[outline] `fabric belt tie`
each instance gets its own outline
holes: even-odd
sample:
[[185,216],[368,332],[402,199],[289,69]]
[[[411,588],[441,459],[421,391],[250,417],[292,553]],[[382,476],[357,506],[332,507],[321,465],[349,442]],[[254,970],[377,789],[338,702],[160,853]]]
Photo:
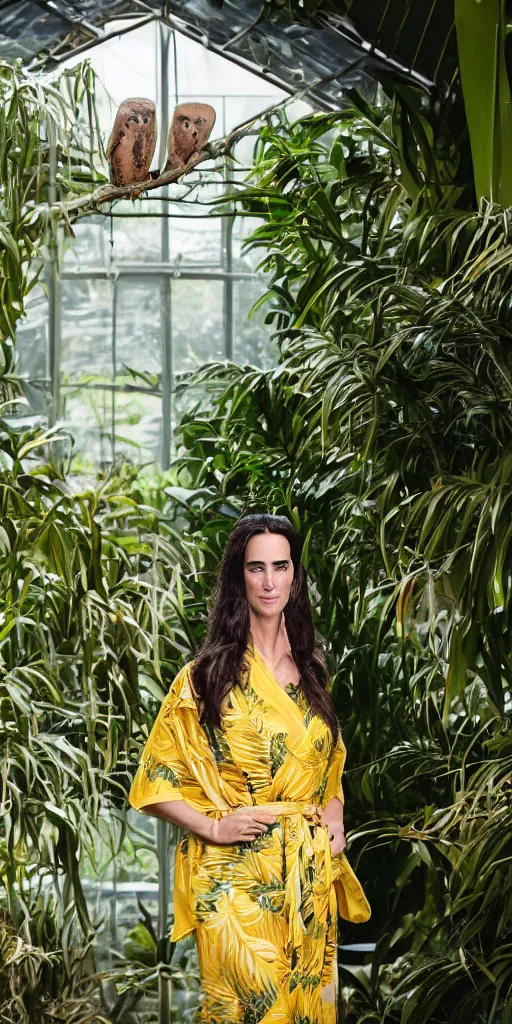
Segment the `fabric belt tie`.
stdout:
[[[283,911],[288,922],[287,954],[290,956],[293,949],[298,950],[303,946],[307,928],[302,916],[303,893],[305,884],[311,885],[316,920],[326,931],[330,902],[332,875],[332,858],[328,830],[321,822],[322,808],[316,804],[297,801],[283,801],[255,804],[253,808],[286,819],[283,823],[283,838],[284,898]],[[314,875],[312,883],[306,876],[306,868],[312,859],[314,867]]]

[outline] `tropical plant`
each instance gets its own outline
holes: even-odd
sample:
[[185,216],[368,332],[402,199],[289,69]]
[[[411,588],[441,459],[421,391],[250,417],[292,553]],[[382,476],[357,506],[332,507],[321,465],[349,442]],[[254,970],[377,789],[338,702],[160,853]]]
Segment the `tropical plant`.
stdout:
[[10,384],[14,358],[12,352],[16,323],[24,314],[25,299],[40,277],[49,249],[56,255],[56,227],[67,224],[56,204],[42,217],[39,210],[40,204],[57,202],[65,196],[80,194],[106,178],[97,169],[98,156],[102,151],[94,98],[95,78],[90,63],[86,61],[72,69],[49,76],[29,72],[18,59],[13,65],[0,60],[0,341],[4,347],[4,364],[1,375],[3,390]]
[[[132,759],[149,727],[154,707],[166,691],[166,673],[173,675],[183,655],[181,636],[170,623],[181,556],[172,531],[153,508],[144,507],[136,483],[137,471],[124,466],[81,486],[69,475],[72,439],[39,421],[27,428],[25,382],[18,376],[13,334],[27,295],[51,258],[55,269],[59,261],[58,227],[68,225],[60,199],[85,192],[105,177],[95,168],[102,142],[97,129],[94,76],[88,63],[52,76],[30,74],[18,61],[13,67],[0,63],[1,124],[0,155],[0,342],[4,359],[0,369],[0,393],[4,400],[0,413],[0,576],[1,580],[0,649],[2,820],[0,863],[5,930],[0,961],[0,1019],[25,1024],[57,1018],[76,1021],[128,1020],[144,989],[117,994],[115,980],[94,970],[94,942],[99,922],[92,915],[82,886],[85,862],[94,870],[100,824],[106,811],[119,819],[118,854],[126,837],[126,798]],[[103,1010],[99,1009],[98,984],[101,977]]]
[[[334,694],[348,746],[347,791],[352,854],[358,856],[375,915],[357,937],[379,939],[371,966],[342,970],[346,1020],[505,1023],[512,980],[510,964],[510,537],[510,230],[507,212],[490,205],[475,213],[442,108],[429,107],[427,98],[388,81],[376,107],[351,94],[352,105],[334,114],[309,116],[290,126],[279,111],[269,117],[258,138],[254,176],[226,201],[264,222],[249,243],[260,248],[271,282],[265,301],[280,344],[280,365],[269,371],[227,363],[209,364],[191,379],[208,387],[208,396],[182,419],[180,456],[159,490],[126,467],[81,490],[68,479],[63,440],[52,465],[35,458],[56,440],[54,432],[24,432],[5,414],[2,423],[2,582],[6,606],[0,636],[3,675],[2,774],[9,791],[3,861],[11,921],[29,944],[28,924],[46,876],[63,896],[61,909],[74,903],[87,942],[93,931],[77,868],[83,851],[93,858],[92,836],[100,807],[125,808],[130,769],[169,679],[202,639],[212,581],[233,517],[253,506],[289,514],[305,536],[304,555],[319,632],[326,638]],[[139,987],[156,979],[154,963],[133,963],[120,994],[112,977],[102,990],[108,1019],[129,1019]],[[6,398],[17,393],[10,336],[6,334]],[[23,814],[25,793],[30,792],[30,815]],[[159,980],[171,974],[162,959]],[[63,929],[63,958],[71,950]]]
[[195,609],[221,550],[233,515],[252,506],[291,514],[306,538],[304,551],[320,633],[326,638],[336,700],[348,745],[348,815],[375,913],[364,934],[380,939],[370,971],[343,971],[351,981],[349,1018],[397,1021],[504,1021],[511,984],[510,640],[511,534],[509,514],[511,419],[509,220],[502,210],[489,204],[479,212],[462,208],[455,152],[439,167],[429,151],[438,152],[428,107],[396,94],[392,103],[303,118],[291,126],[274,116],[259,134],[254,178],[228,199],[243,213],[263,219],[248,244],[261,247],[272,284],[264,297],[280,346],[279,366],[269,371],[226,363],[206,365],[192,380],[208,387],[213,408],[200,407],[181,422],[182,455],[175,467],[184,488],[168,490],[172,505],[178,501],[187,541],[204,552],[206,577],[191,581],[185,604]]
[[65,924],[60,933],[57,922],[59,915],[58,901],[47,891],[31,907],[30,934],[22,937],[5,912],[0,914],[0,1020],[6,1024],[31,1024],[36,1021],[47,1022],[63,1019],[70,1024],[110,1024],[110,1020],[96,1007],[95,989],[98,981],[90,942],[82,947],[78,941],[64,952],[62,948],[62,932],[72,933],[74,919],[73,907],[68,908]]

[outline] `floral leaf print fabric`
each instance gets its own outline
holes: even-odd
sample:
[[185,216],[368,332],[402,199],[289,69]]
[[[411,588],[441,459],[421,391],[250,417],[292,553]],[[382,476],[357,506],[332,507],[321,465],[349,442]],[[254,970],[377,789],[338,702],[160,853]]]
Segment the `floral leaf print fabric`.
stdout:
[[250,640],[245,659],[247,670],[240,684],[231,689],[223,705],[222,728],[209,733],[201,727],[191,679],[191,661],[175,677],[147,740],[129,795],[130,805],[143,812],[153,802],[182,799],[201,812],[219,818],[240,806],[257,805],[275,814],[277,821],[255,840],[227,846],[209,844],[190,833],[177,845],[172,942],[195,931],[202,984],[201,1024],[336,1024],[337,982],[337,913],[349,921],[364,922],[371,912],[361,886],[344,854],[332,858],[327,828],[320,824],[321,811],[335,795],[344,800],[341,780],[346,752],[340,737],[333,750],[330,729],[312,710],[299,685],[282,689]]

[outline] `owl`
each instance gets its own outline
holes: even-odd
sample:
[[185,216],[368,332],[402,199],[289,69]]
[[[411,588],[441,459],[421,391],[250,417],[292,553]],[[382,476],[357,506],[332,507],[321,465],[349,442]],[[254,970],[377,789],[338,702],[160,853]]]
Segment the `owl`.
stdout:
[[149,177],[149,169],[155,151],[157,134],[156,119],[156,107],[152,100],[144,98],[128,98],[122,102],[118,109],[107,147],[107,158],[110,164],[110,181],[116,185],[123,186],[144,181]]
[[216,115],[214,108],[205,103],[195,102],[181,103],[175,108],[168,139],[168,158],[165,170],[169,170],[172,167],[184,167],[193,153],[201,151],[207,143],[215,123]]

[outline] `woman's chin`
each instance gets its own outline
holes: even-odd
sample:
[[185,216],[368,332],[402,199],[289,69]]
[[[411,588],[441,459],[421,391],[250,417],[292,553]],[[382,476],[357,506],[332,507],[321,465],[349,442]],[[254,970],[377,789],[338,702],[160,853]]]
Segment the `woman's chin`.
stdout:
[[279,614],[282,610],[282,606],[280,600],[266,601],[268,600],[259,599],[252,607],[253,611],[257,614],[268,616]]

